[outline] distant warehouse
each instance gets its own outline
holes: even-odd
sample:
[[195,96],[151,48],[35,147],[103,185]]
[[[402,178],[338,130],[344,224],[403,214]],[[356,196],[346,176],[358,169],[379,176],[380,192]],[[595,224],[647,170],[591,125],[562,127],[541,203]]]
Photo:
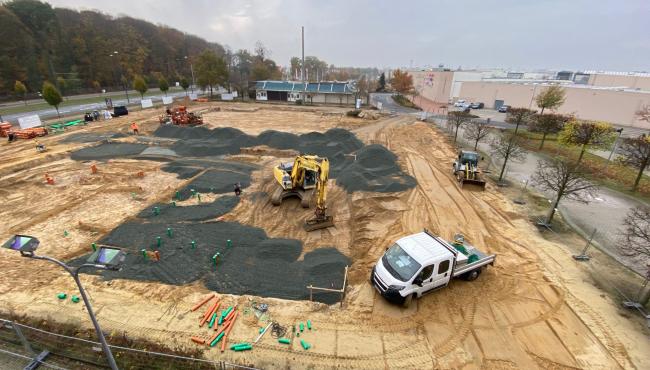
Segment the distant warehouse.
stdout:
[[354,81],[340,82],[312,82],[308,83],[288,81],[256,81],[256,101],[283,101],[294,102],[304,97],[305,102],[350,105],[354,105],[357,91]]

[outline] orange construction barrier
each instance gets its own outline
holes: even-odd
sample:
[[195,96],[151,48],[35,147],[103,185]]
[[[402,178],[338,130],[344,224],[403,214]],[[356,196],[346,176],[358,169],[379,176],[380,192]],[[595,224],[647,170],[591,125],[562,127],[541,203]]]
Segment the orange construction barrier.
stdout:
[[213,298],[216,295],[213,293],[211,294],[210,294],[194,306],[191,309],[191,311],[195,311]]

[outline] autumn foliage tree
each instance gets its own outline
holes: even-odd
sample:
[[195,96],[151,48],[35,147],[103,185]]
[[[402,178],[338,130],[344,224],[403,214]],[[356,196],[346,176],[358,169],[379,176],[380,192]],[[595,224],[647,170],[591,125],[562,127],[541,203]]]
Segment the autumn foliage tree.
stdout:
[[547,135],[557,133],[561,131],[565,124],[573,119],[573,117],[569,115],[557,114],[552,113],[550,114],[536,114],[528,125],[528,130],[532,132],[542,133],[542,138],[539,149],[543,148]]
[[141,95],[141,99],[143,99],[144,93],[146,93],[148,89],[147,83],[146,82],[142,76],[136,76],[134,79],[133,85],[134,89],[140,93]]
[[15,95],[22,98],[24,102],[25,105],[27,105],[26,98],[27,89],[25,85],[20,81],[15,81],[14,87],[14,91]]
[[210,96],[212,96],[213,88],[221,85],[223,86],[228,80],[228,72],[226,64],[223,58],[221,58],[211,51],[207,50],[199,55],[196,65],[196,76],[198,84],[205,88],[209,88],[210,92]]
[[615,138],[614,129],[611,124],[604,122],[599,122],[574,119],[565,125],[559,136],[559,142],[564,145],[575,146],[581,146],[581,150],[577,162],[580,163],[586,150],[588,147],[599,148],[606,148],[613,143]]
[[401,95],[412,93],[414,89],[412,76],[405,71],[400,71],[402,70],[398,69],[394,71],[393,76],[391,82],[392,87]]
[[158,85],[160,90],[165,93],[165,97],[167,94],[168,89],[169,91],[169,84],[167,80],[163,77],[160,77],[158,81]]
[[187,96],[187,89],[188,89],[190,85],[188,80],[184,77],[180,79],[180,86],[182,87],[186,94]]
[[43,85],[42,92],[43,97],[49,105],[54,106],[57,112],[57,116],[60,117],[59,106],[63,100],[63,99],[60,93],[54,85],[48,81],[45,81]]
[[536,104],[541,110],[540,114],[543,114],[545,109],[549,109],[554,110],[561,106],[565,101],[565,93],[562,87],[557,85],[553,85],[548,87],[540,92],[536,97]]

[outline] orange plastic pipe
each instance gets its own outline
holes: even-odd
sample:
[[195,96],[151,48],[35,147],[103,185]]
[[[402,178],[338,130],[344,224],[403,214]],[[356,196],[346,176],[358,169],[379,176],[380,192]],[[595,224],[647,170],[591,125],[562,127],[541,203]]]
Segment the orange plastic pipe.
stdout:
[[236,312],[233,316],[231,321],[229,321],[229,324],[225,334],[222,340],[221,352],[224,352],[228,336],[233,326],[236,319],[238,313]]
[[199,325],[201,328],[205,323],[205,322],[209,320],[213,313],[219,308],[220,304],[218,301],[213,308],[209,310],[208,315],[204,317],[201,321]]
[[195,343],[200,344],[205,344],[205,339],[198,337],[193,336],[192,338],[191,336],[191,340]]
[[224,323],[231,319],[235,312],[237,308],[237,305],[235,305],[229,314],[225,317],[223,321]]
[[190,311],[195,311],[209,301],[214,297],[214,294],[210,294],[190,309],[192,310]]
[[219,302],[218,298],[217,301],[211,306],[210,307],[204,314],[203,318],[207,320],[207,318],[209,318],[213,312],[215,307]]

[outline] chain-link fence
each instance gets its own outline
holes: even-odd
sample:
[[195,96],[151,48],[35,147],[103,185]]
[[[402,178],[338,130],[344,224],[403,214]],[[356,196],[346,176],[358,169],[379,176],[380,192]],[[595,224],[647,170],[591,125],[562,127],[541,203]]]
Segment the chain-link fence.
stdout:
[[[44,351],[50,352],[40,363],[41,367],[47,369],[101,369],[108,368],[108,364],[101,347],[100,343],[44,330],[15,322],[10,320],[0,319],[0,363],[3,364],[2,369],[24,369],[40,355],[44,355]],[[254,368],[229,363],[222,361],[215,361],[147,350],[111,345],[111,350],[120,369],[198,369],[241,370]]]

